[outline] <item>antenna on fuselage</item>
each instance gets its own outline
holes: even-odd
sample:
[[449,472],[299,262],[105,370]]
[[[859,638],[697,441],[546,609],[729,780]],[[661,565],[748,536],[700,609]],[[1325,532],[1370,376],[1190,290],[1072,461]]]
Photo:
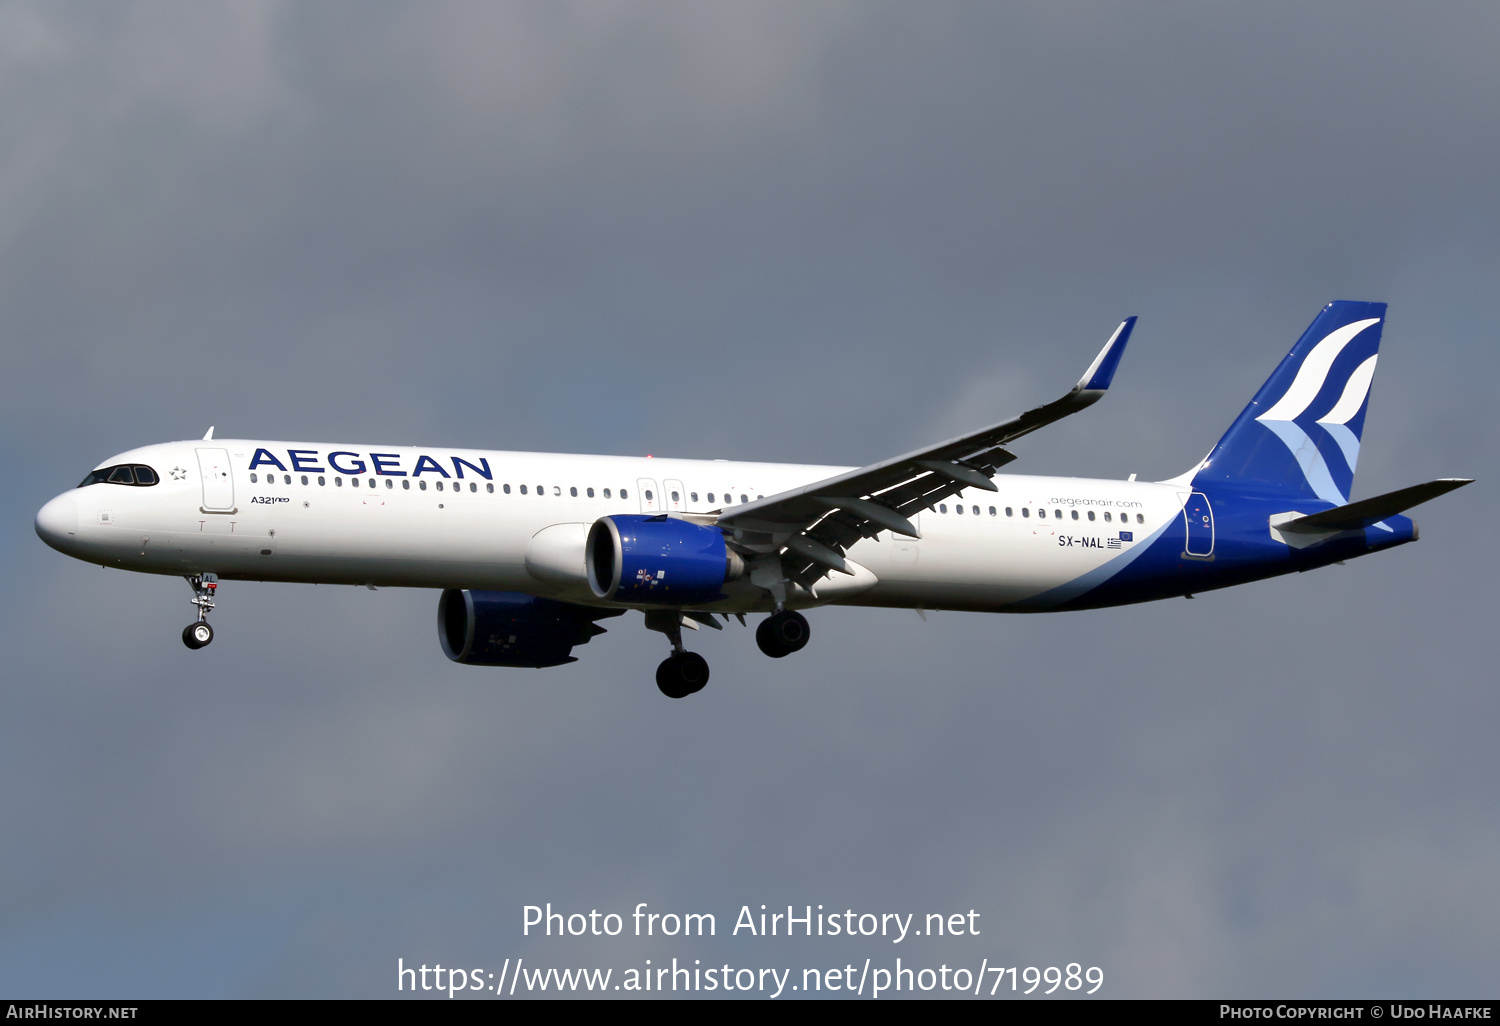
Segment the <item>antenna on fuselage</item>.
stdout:
[[203,440],[212,440],[215,428],[211,425],[203,437]]

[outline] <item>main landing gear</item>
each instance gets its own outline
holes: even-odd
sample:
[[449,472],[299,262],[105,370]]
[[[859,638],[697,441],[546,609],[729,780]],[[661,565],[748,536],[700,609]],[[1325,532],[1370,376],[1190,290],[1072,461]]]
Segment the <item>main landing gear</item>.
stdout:
[[214,596],[217,586],[217,575],[210,573],[186,577],[194,595],[192,602],[197,608],[199,618],[182,630],[182,640],[186,647],[195,650],[200,649],[211,643],[214,637],[213,629],[207,621],[207,615],[214,607]]
[[710,671],[706,660],[699,654],[687,651],[675,651],[657,668],[656,677],[658,687],[665,696],[672,698],[682,698],[701,690],[707,683]]
[[800,613],[790,610],[780,610],[760,623],[755,634],[758,646],[764,654],[773,658],[780,658],[800,650],[807,644],[810,634],[808,622]]
[[702,690],[709,678],[709,667],[703,656],[684,650],[681,633],[684,614],[677,610],[653,610],[646,613],[646,628],[666,634],[672,645],[673,653],[657,668],[656,679],[659,690],[669,698],[682,698]]
[[[661,693],[671,698],[683,698],[702,690],[708,681],[710,673],[707,662],[702,656],[684,649],[682,641],[682,627],[692,621],[719,628],[710,614],[697,612],[685,613],[679,610],[652,610],[646,612],[646,626],[650,629],[665,634],[672,644],[673,652],[657,669],[656,680]],[[763,653],[774,658],[780,658],[805,648],[810,636],[807,619],[799,612],[784,609],[773,614],[759,624],[756,633],[757,643]]]

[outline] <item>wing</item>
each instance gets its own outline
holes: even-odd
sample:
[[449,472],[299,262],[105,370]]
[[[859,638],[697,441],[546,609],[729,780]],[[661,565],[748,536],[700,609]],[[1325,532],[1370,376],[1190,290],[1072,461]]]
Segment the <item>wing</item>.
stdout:
[[782,568],[787,578],[809,588],[831,570],[851,574],[843,553],[858,540],[887,530],[914,538],[920,535],[907,517],[967,488],[997,491],[990,477],[1016,457],[1004,448],[1007,443],[1091,405],[1105,395],[1137,319],[1131,316],[1122,322],[1074,388],[1059,399],[982,430],[801,487],[731,508],[717,520],[737,547],[749,553],[782,554]]

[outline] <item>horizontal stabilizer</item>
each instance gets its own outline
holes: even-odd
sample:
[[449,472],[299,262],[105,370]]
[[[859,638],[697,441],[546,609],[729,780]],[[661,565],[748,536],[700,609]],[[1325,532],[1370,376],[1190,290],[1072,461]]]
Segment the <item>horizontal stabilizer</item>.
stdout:
[[1294,519],[1277,525],[1279,530],[1285,532],[1324,532],[1361,529],[1467,484],[1472,483],[1472,479],[1439,479]]

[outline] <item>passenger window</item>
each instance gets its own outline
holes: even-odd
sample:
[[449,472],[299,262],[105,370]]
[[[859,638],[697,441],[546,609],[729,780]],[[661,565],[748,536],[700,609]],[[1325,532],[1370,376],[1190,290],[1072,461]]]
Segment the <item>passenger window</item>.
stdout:
[[1011,507],[1005,507],[1005,514],[1008,518],[1013,516],[1013,511]]
[[993,516],[997,516],[997,509],[993,506],[989,506],[989,515]]
[[680,502],[680,494],[676,491],[671,492],[671,500],[674,502]]
[[403,479],[402,484],[404,490],[410,490],[410,479]]
[[653,492],[649,489],[644,492],[644,496],[647,501],[652,501],[653,497]]
[[376,479],[372,477],[368,479],[368,486],[373,490],[376,486]]
[[745,494],[741,494],[740,499],[740,503],[746,503],[749,501],[747,496]]
[[1144,516],[1141,514],[1136,514],[1136,520],[1137,524],[1144,524]]
[[964,508],[962,504],[955,504],[955,513],[958,515],[962,515],[964,511]]
[[302,475],[300,479],[301,484],[305,486],[309,484],[309,479],[307,475]]
[[471,493],[477,493],[477,482],[470,482],[470,489]]
[[284,483],[288,485],[292,483],[291,475],[287,474],[284,477]]
[[392,479],[388,478],[385,481],[385,485],[388,490],[394,488],[394,483]]
[[426,491],[428,486],[426,480],[418,480],[418,489]]
[[577,497],[578,491],[576,487],[570,487],[570,497]]
[[511,489],[509,483],[502,484],[502,492],[505,494],[511,494]]
[[319,487],[326,486],[326,482],[325,477],[319,476],[317,480]]
[[945,514],[948,512],[947,505],[945,504],[939,504],[939,513]]
[[486,487],[486,491],[489,493],[493,493],[495,489],[492,482],[487,482]]
[[694,492],[690,492],[690,501],[694,503],[698,503],[698,493]]
[[1079,519],[1079,513],[1077,509],[1073,509],[1071,512],[1071,519],[1075,520],[1075,521]]
[[1095,511],[1089,510],[1087,513],[1087,518],[1090,522],[1095,520]]
[[1103,513],[1103,518],[1106,523],[1111,522],[1112,517],[1110,512],[1107,511]]
[[1028,508],[1022,506],[1021,510],[1021,514],[1023,518],[1029,518],[1030,514]]
[[595,497],[595,490],[591,487],[586,488],[586,496],[590,498]]
[[980,508],[976,505],[971,507],[971,513],[976,516],[980,514]]
[[341,477],[337,477],[333,479],[336,487],[342,487],[342,483],[343,479]]
[[711,504],[714,503],[714,493],[710,492],[711,493],[707,493],[707,502]]
[[[619,492],[619,496],[622,500],[628,498],[628,494],[626,489],[622,488]],[[606,488],[606,497],[608,497],[608,491]]]
[[[442,481],[436,481],[435,486],[436,490],[440,491],[444,491],[444,485]],[[524,486],[523,489],[524,492]]]
[[252,471],[249,476],[251,483],[258,483],[258,478],[256,473]]

